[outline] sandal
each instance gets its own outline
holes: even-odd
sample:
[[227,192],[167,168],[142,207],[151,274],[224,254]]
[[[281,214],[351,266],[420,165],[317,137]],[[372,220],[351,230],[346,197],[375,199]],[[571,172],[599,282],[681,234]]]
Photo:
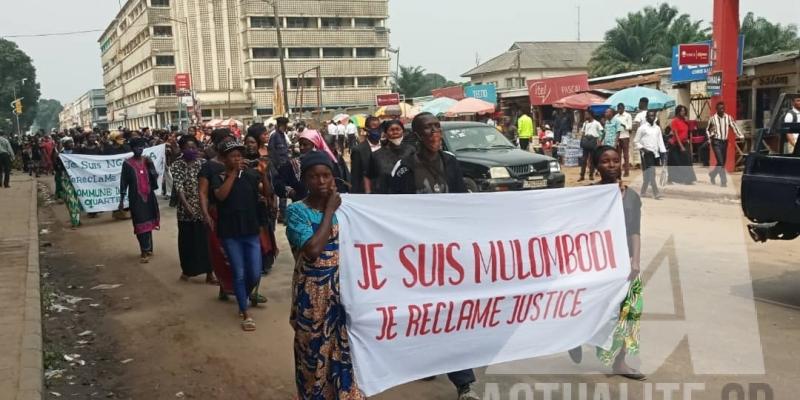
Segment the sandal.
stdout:
[[145,264],[149,263],[149,257],[145,255],[142,255],[140,258],[140,262],[141,264]]
[[180,280],[186,282],[188,282],[190,278],[190,277],[182,273],[179,279]]
[[255,321],[251,318],[247,318],[241,322],[241,326],[243,331],[247,332],[251,332],[256,330]]
[[206,284],[215,286],[219,284],[219,282],[218,280],[213,278],[209,279],[207,277],[206,282]]
[[765,236],[757,226],[753,224],[749,225],[748,226],[748,231],[752,240],[755,242],[760,243],[766,242],[767,240]]

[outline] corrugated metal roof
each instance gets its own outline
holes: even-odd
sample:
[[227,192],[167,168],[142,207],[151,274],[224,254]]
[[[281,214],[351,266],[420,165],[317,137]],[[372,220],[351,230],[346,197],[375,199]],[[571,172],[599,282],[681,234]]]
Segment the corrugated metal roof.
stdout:
[[586,68],[592,54],[603,42],[515,42],[508,51],[462,74],[463,78],[475,75],[501,71],[506,71],[518,68],[518,58],[520,64],[519,68],[524,70],[529,69],[579,69]]
[[775,63],[792,60],[800,57],[800,50],[793,50],[789,51],[781,52],[765,56],[748,59],[743,61],[743,66],[756,66],[766,64]]

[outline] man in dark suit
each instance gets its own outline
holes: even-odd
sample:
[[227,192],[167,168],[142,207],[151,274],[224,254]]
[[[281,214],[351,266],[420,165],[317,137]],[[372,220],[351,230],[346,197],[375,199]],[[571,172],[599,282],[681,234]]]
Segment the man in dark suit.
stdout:
[[365,120],[365,128],[367,132],[366,140],[356,146],[351,155],[351,193],[361,194],[365,193],[364,184],[364,179],[368,171],[371,159],[372,153],[381,148],[381,142],[382,132],[380,128],[381,122],[377,117],[371,116]]

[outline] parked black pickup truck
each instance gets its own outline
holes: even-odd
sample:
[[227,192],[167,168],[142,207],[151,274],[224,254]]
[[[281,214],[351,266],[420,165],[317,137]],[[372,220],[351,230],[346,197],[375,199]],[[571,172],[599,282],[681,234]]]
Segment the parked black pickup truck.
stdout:
[[[464,176],[465,185],[470,192],[489,192],[526,190],[565,187],[565,175],[561,172],[559,163],[554,158],[521,150],[510,142],[495,128],[480,122],[450,122],[441,122],[444,150],[453,153],[459,162]],[[405,141],[416,146],[416,136],[407,131]]]
[[[792,103],[800,94],[781,94],[769,125],[758,131],[754,150],[746,157],[744,174],[742,179],[741,196],[742,206],[745,216],[755,224],[749,226],[751,236],[757,241],[764,241],[768,239],[791,239],[798,236],[796,232],[800,227],[800,152],[789,153],[787,143],[789,134],[800,132],[800,123],[784,123],[786,113],[792,108]],[[775,229],[782,231],[780,235],[776,234]]]

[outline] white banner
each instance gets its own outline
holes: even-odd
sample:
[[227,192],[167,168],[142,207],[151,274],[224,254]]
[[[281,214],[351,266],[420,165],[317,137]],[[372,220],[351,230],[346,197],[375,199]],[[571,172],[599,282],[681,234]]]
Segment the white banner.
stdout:
[[[120,179],[123,162],[134,155],[132,153],[102,156],[71,154],[60,154],[61,159],[64,164],[70,179],[75,189],[80,202],[86,212],[100,212],[117,210],[120,199]],[[154,163],[159,175],[157,193],[159,193],[165,169],[165,144],[144,149],[143,155],[151,159]],[[125,204],[127,208],[127,198]]]
[[340,226],[340,282],[342,299],[346,310],[356,381],[368,397],[403,383],[438,374],[564,352],[584,343],[608,347],[621,303],[627,293],[630,264],[620,189],[615,184],[581,188],[504,193],[382,196],[346,195],[337,216]]

